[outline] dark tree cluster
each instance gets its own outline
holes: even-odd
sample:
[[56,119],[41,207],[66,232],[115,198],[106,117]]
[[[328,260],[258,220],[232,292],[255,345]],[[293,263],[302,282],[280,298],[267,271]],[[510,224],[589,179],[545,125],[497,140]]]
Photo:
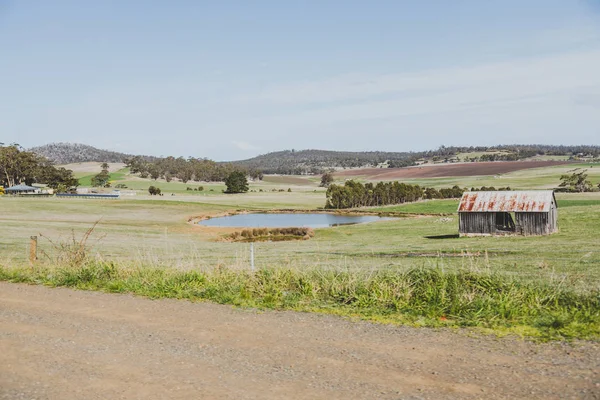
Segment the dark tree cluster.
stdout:
[[226,189],[225,193],[233,194],[238,193],[244,193],[248,192],[249,188],[247,179],[246,174],[240,171],[233,171],[225,180]]
[[[578,169],[569,174],[565,174],[560,177],[561,182],[557,191],[566,192],[590,192],[596,190],[592,182],[588,178],[587,170],[585,169],[582,170]],[[600,189],[600,183],[596,186]]]
[[332,173],[331,172],[327,172],[323,174],[321,178],[320,187],[327,187],[333,183],[334,181],[334,177]]
[[260,170],[254,169],[247,169],[236,166],[231,163],[218,163],[207,159],[166,157],[155,161],[149,161],[143,157],[139,156],[134,156],[124,160],[131,173],[138,174],[143,178],[157,179],[162,178],[169,182],[175,178],[185,183],[190,181],[219,182],[223,182],[232,172],[241,172],[253,179],[257,180],[262,180],[263,174]]
[[513,153],[493,153],[483,154],[479,157],[475,157],[474,161],[488,162],[499,161],[517,161],[529,158],[539,154],[535,151],[531,151],[523,150]]
[[62,167],[56,168],[53,163],[44,157],[33,152],[25,151],[22,147],[17,144],[13,144],[6,146],[0,143],[0,185],[7,187],[23,184],[30,185],[34,183],[44,184],[51,188],[61,191],[65,191],[69,188],[78,186],[78,181],[73,175],[72,171]]
[[105,162],[101,164],[101,172],[93,177],[92,176],[91,183],[93,187],[110,187],[110,183],[109,182],[110,178],[109,169],[109,165]]
[[403,168],[417,165],[415,160],[418,160],[418,157],[412,157],[402,160],[390,160],[388,163],[388,168]]
[[423,191],[423,199],[441,199],[460,198],[466,190],[456,185],[451,188],[443,188],[438,190],[434,188],[425,188]]
[[161,195],[161,189],[157,187],[153,186],[150,186],[148,189],[149,194],[152,195]]
[[443,188],[439,190],[432,188],[424,188],[418,185],[413,185],[397,182],[380,182],[376,184],[370,183],[363,184],[349,179],[344,185],[330,185],[326,193],[327,199],[325,208],[330,209],[341,209],[372,206],[380,206],[396,204],[400,204],[417,201],[423,199],[439,199],[460,198],[464,192],[469,190],[455,185],[451,188]]
[[391,204],[398,204],[416,201],[423,197],[423,189],[418,185],[412,185],[396,182],[380,182],[376,184],[370,183],[363,184],[357,181],[349,180],[343,185],[338,185],[334,184],[330,185],[326,192],[327,200],[325,208],[330,209],[341,209],[370,206],[381,206]]

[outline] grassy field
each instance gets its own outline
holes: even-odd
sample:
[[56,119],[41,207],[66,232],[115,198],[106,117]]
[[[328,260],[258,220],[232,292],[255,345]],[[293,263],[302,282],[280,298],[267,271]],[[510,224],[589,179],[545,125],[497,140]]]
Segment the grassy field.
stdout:
[[[118,171],[109,173],[110,178],[109,179],[110,182],[121,183],[116,181],[120,181],[124,180],[129,171],[127,169],[123,169]],[[79,183],[81,187],[91,187],[92,183],[91,184],[92,178],[97,174],[93,174],[89,175],[78,177]]]
[[[0,197],[2,235],[0,239],[0,279],[31,281],[53,285],[64,284],[51,270],[68,268],[59,274],[74,274],[68,285],[112,291],[130,291],[144,295],[206,299],[243,305],[323,311],[358,316],[366,319],[435,326],[452,311],[455,326],[474,325],[532,335],[546,335],[550,326],[559,330],[551,334],[563,337],[596,337],[590,321],[599,322],[600,250],[598,239],[600,223],[600,193],[558,194],[560,233],[543,237],[502,237],[458,238],[457,200],[439,200],[368,209],[374,211],[403,213],[404,217],[368,224],[318,229],[312,240],[285,242],[263,242],[254,244],[256,268],[264,274],[277,270],[269,283],[275,291],[271,300],[252,283],[242,284],[235,275],[249,275],[249,244],[221,241],[232,229],[201,227],[187,222],[193,217],[224,214],[229,212],[286,209],[310,210],[323,207],[325,199],[324,189],[306,180],[268,181],[251,183],[252,192],[241,195],[228,195],[221,193],[219,184],[206,184],[203,192],[185,191],[188,185],[177,182],[156,182],[167,195],[159,197],[144,195],[148,182],[124,173],[123,180],[130,188],[141,188],[138,196],[115,200]],[[549,307],[547,293],[560,293],[561,298],[578,299],[568,306],[558,302],[552,314],[527,315],[524,304],[510,305],[520,309],[512,320],[508,317],[492,323],[483,323],[490,313],[502,313],[498,298],[484,300],[485,293],[480,291],[473,295],[481,313],[476,315],[471,302],[458,299],[434,310],[410,299],[398,300],[398,287],[387,285],[397,277],[399,287],[428,285],[431,277],[442,286],[429,288],[443,297],[444,289],[466,279],[474,279],[481,284],[505,288],[513,296],[535,296],[531,307],[541,310]],[[96,222],[98,223],[88,242],[90,246],[88,272],[70,269],[62,254]],[[512,175],[513,181],[536,182],[544,176],[548,182],[566,170],[563,166]],[[39,235],[40,260],[33,270],[27,262],[29,239],[31,235]],[[341,304],[331,286],[330,276],[345,277],[339,289],[346,297],[355,292],[360,299]],[[200,295],[187,287],[201,285],[198,281],[213,282],[216,292]],[[155,278],[163,281],[165,293],[128,280],[133,275],[153,286]],[[308,296],[296,283],[303,280],[319,287],[318,294]],[[369,284],[381,293],[380,300],[366,295]],[[117,271],[109,279],[100,278],[107,265]],[[224,282],[214,277],[215,268],[229,275]],[[203,279],[197,276],[188,282],[190,270],[202,273]],[[453,289],[451,296],[469,296],[466,292]],[[251,294],[231,293],[231,285]],[[286,299],[282,293],[296,293],[294,300]],[[579,314],[579,303],[585,303],[585,315]],[[408,312],[409,307],[421,307],[419,312]],[[293,192],[278,192],[289,186]],[[328,283],[320,279],[328,275]],[[361,301],[369,303],[361,309]]]
[[538,155],[528,159],[528,160],[541,161],[564,161],[568,160],[571,156],[563,155]]
[[[317,230],[317,236],[310,241],[256,244],[257,265],[283,264],[299,268],[307,266],[340,267],[358,269],[403,269],[415,266],[444,266],[451,269],[469,266],[497,269],[507,274],[516,274],[525,279],[570,279],[570,284],[580,288],[597,286],[600,282],[600,252],[597,235],[600,224],[600,199],[581,199],[562,194],[559,198],[559,234],[543,237],[457,238],[456,200],[440,200],[380,208],[374,210],[412,213],[416,216],[362,225],[346,226]],[[226,243],[217,240],[232,229],[199,227],[187,222],[193,216],[212,215],[239,210],[259,210],[287,208],[292,204],[301,209],[313,209],[324,201],[323,193],[250,193],[245,195],[185,196],[186,201],[169,200],[92,200],[70,199],[1,199],[3,235],[0,239],[3,257],[18,262],[24,262],[29,236],[39,234],[52,240],[67,239],[73,230],[78,237],[95,222],[100,220],[91,240],[99,240],[96,249],[102,258],[140,262],[151,262],[185,268],[199,264],[248,265],[248,245],[243,243]],[[51,246],[42,238],[40,242],[41,249],[50,252]],[[450,214],[445,217],[420,214]]]
[[[464,177],[425,178],[417,179],[403,179],[402,183],[417,184],[426,187],[442,188],[457,185],[468,188],[486,186],[503,187],[509,186],[514,189],[549,189],[556,188],[560,182],[561,175],[570,173],[576,169],[586,169],[590,180],[597,186],[600,182],[600,166],[596,163],[583,163],[539,168],[532,168],[499,175]],[[128,168],[122,168],[111,173],[111,180],[116,184],[125,184],[128,189],[135,190],[142,194],[146,194],[148,187],[152,185],[160,188],[163,193],[181,195],[193,195],[198,194],[187,190],[188,187],[192,189],[201,186],[205,189],[200,194],[204,196],[220,195],[225,188],[224,184],[220,183],[194,182],[183,183],[178,181],[167,182],[162,179],[157,180],[143,179],[129,173]],[[262,181],[250,182],[250,190],[268,192],[292,189],[293,192],[322,192],[326,190],[319,187],[320,176],[266,176]],[[96,174],[90,174],[89,170],[95,166],[85,163],[78,169],[85,172],[75,172],[82,187],[91,187],[91,178]],[[338,179],[336,183],[343,183],[344,179]],[[356,180],[365,182],[359,175]]]

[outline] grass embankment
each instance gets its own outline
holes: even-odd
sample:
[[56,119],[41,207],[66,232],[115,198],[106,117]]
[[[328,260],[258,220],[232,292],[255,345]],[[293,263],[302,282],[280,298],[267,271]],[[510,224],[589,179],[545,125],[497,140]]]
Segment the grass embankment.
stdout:
[[217,303],[256,308],[321,312],[360,318],[372,321],[434,327],[478,327],[500,333],[511,333],[545,339],[584,338],[597,340],[600,336],[600,294],[599,290],[577,293],[562,286],[559,282],[546,284],[520,281],[488,270],[469,270],[445,271],[439,268],[416,268],[404,271],[364,271],[276,268],[262,268],[255,272],[220,267],[203,271],[184,271],[160,268],[125,267],[110,263],[91,262],[82,265],[62,268],[42,267],[0,267],[0,280],[68,287],[117,293],[131,293],[152,298],[170,298],[213,301]]

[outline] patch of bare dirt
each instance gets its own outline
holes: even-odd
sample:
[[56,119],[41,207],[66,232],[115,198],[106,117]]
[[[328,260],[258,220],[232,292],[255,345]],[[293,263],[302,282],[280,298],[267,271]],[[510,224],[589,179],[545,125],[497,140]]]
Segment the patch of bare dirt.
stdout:
[[600,399],[600,346],[592,342],[537,344],[510,338],[470,337],[460,332],[391,326],[349,321],[331,316],[290,312],[261,312],[211,304],[172,300],[152,300],[130,296],[0,283],[0,399],[360,399],[531,399]]
[[378,168],[358,169],[348,170],[336,172],[335,175],[339,177],[364,177],[370,180],[395,180],[403,178],[409,179],[414,178],[460,177],[465,176],[481,176],[502,174],[532,168],[538,168],[568,164],[570,162],[564,161],[508,161],[506,162],[488,162],[445,164],[439,165],[399,168],[382,169]]

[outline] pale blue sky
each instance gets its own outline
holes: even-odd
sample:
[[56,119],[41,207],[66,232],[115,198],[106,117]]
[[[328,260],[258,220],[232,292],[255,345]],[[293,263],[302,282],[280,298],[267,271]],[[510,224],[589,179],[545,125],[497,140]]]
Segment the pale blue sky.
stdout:
[[88,1],[0,0],[0,142],[17,142],[26,147],[59,141],[78,142],[129,153],[205,157],[221,160],[246,158],[262,153],[285,149],[385,150],[390,151],[425,150],[444,145],[485,145],[515,143],[600,144],[600,0],[408,1],[297,0],[149,1]]

